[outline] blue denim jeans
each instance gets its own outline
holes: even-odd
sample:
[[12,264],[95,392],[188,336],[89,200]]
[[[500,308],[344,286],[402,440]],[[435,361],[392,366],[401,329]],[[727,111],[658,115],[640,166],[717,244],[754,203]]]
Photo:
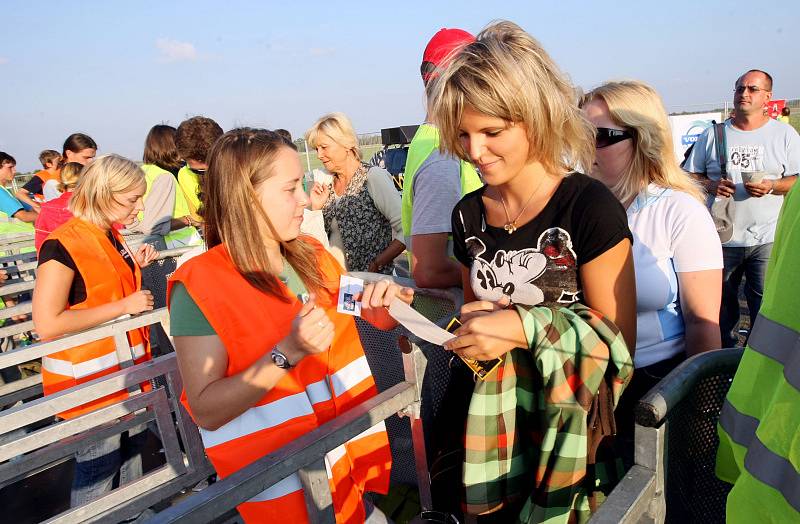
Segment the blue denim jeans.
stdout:
[[141,452],[147,437],[147,425],[141,425],[132,428],[125,433],[114,435],[103,440],[89,445],[75,454],[76,461],[71,496],[71,507],[76,507],[98,499],[113,488],[115,476],[119,473],[119,486],[137,479],[142,476]]
[[740,310],[738,297],[740,285],[743,275],[745,279],[744,290],[750,316],[751,326],[755,320],[762,301],[766,271],[773,244],[770,243],[751,247],[723,247],[723,258],[724,264],[721,308],[720,313],[720,326],[722,347],[732,347],[737,344],[740,315]]

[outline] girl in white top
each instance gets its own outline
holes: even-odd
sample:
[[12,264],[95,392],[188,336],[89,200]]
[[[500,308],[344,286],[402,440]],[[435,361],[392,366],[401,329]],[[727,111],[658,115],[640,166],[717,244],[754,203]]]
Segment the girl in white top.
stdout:
[[[629,225],[634,237],[633,252],[636,275],[637,335],[634,378],[616,412],[624,417],[627,410],[632,419],[633,403],[688,356],[720,347],[719,314],[723,263],[721,247],[713,222],[704,204],[704,194],[698,185],[681,170],[675,159],[669,122],[661,99],[652,87],[637,81],[607,82],[585,96],[582,106],[586,116],[597,127],[595,160],[591,174],[609,187],[626,208]],[[626,396],[630,410],[624,407]]]

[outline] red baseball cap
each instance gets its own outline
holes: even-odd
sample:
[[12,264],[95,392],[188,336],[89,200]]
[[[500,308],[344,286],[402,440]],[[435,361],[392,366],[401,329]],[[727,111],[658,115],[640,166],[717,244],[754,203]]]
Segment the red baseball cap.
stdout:
[[423,60],[421,66],[421,74],[424,82],[427,82],[433,75],[436,69],[446,64],[444,63],[451,53],[455,49],[475,41],[475,37],[468,32],[461,29],[453,28],[442,28],[431,38],[426,47],[423,54]]

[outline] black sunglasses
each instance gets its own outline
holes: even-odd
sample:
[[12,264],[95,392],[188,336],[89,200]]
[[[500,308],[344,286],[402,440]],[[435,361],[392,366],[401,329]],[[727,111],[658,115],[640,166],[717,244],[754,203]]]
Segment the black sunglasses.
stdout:
[[633,137],[633,135],[630,131],[626,130],[598,127],[596,133],[596,148],[601,149]]
[[205,169],[196,169],[189,167],[189,170],[193,173],[199,176],[205,175],[206,171]]

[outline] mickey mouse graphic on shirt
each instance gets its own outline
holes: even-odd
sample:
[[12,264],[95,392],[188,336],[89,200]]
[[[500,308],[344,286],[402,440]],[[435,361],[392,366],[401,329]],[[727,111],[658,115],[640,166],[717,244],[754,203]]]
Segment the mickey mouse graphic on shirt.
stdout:
[[474,293],[479,300],[498,302],[505,296],[514,304],[534,305],[545,303],[569,304],[579,300],[580,291],[577,286],[575,275],[577,260],[569,233],[557,226],[546,230],[539,236],[536,248],[527,248],[520,250],[498,250],[489,261],[481,256],[486,252],[486,246],[480,238],[473,236],[466,239],[467,250],[473,260],[470,270],[470,279]]

